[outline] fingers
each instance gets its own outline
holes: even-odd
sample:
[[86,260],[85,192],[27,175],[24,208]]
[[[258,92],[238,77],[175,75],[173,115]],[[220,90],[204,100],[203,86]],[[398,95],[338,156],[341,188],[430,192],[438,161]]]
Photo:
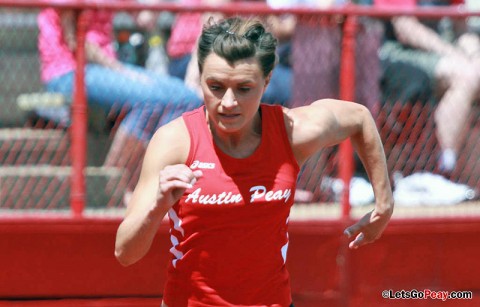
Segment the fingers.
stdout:
[[192,187],[192,185],[191,184],[181,180],[169,180],[160,183],[160,190],[161,192],[165,192],[170,190],[179,189],[188,189]]
[[177,164],[175,165],[169,165],[159,172],[159,181],[157,189],[157,204],[165,205],[170,207],[178,201],[187,189],[193,188],[199,178],[203,176],[202,170],[196,170],[194,171],[184,164]]
[[197,179],[203,176],[203,172],[201,170],[197,170],[192,173],[194,177],[190,183],[192,186],[196,184]]
[[360,233],[356,236],[355,240],[349,243],[349,248],[352,249],[356,249],[361,246],[366,244],[370,242],[366,242],[365,237],[366,236],[362,233]]
[[357,235],[360,231],[362,226],[361,227],[360,222],[357,223],[349,227],[344,230],[344,234],[348,237],[346,238],[350,238]]
[[361,246],[365,244],[366,244],[365,239],[365,234],[361,231],[363,227],[362,228],[361,222],[359,222],[345,229],[344,234],[349,238],[355,237],[355,239],[349,243],[349,248],[352,249],[356,249]]
[[380,235],[383,229],[378,227],[378,223],[372,222],[372,212],[370,212],[361,219],[356,223],[345,229],[344,234],[349,238],[356,238],[350,243],[348,248],[355,249],[366,244],[374,242]]
[[160,173],[160,184],[163,190],[168,190],[174,188],[183,188],[185,189],[193,187],[197,180],[199,178],[204,174],[199,170],[193,171],[185,165],[172,165],[164,168]]

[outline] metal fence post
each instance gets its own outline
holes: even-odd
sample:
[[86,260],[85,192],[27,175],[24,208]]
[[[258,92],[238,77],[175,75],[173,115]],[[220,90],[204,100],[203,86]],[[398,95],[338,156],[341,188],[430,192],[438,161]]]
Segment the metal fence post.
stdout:
[[87,23],[84,12],[80,10],[78,15],[77,24],[77,37],[76,62],[75,81],[74,94],[72,108],[72,124],[70,130],[71,141],[72,145],[70,150],[72,164],[71,185],[71,194],[70,196],[72,213],[76,217],[81,217],[85,208],[86,194],[85,169],[86,165],[87,135],[87,108],[85,82],[85,74],[84,72],[86,60],[85,47],[85,40]]
[[[343,29],[342,47],[340,71],[340,99],[348,101],[355,101],[355,39],[357,24],[357,16],[347,15]],[[349,198],[350,184],[354,171],[354,149],[349,139],[340,144],[339,159],[339,177],[343,180],[344,186],[341,203],[342,209],[342,215],[341,217],[342,223],[346,228],[350,223],[350,203]],[[349,240],[343,235],[338,257],[338,262],[340,277],[341,306],[349,306],[350,295],[352,287],[351,276],[348,245]]]

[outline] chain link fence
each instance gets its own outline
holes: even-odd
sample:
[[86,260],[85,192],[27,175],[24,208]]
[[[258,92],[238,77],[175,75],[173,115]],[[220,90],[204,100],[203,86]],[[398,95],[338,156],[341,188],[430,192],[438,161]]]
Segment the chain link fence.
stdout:
[[[69,107],[73,97],[49,91],[42,82],[39,51],[37,45],[39,33],[38,23],[39,9],[0,8],[0,102],[2,109],[0,121],[0,210],[68,210],[69,204],[71,165]],[[429,79],[419,79],[420,73],[384,61],[378,56],[385,37],[385,19],[358,17],[355,44],[355,101],[367,106],[375,117],[384,145],[393,186],[397,190],[400,182],[414,175],[421,175],[420,183],[411,183],[411,196],[416,192],[423,201],[410,198],[404,205],[409,208],[431,207],[438,204],[455,204],[474,199],[480,189],[480,107],[475,102],[462,128],[457,163],[447,176],[438,169],[439,145],[436,135],[435,113],[438,105],[438,95],[429,88]],[[107,107],[99,101],[89,101],[87,142],[88,146],[86,175],[87,209],[111,209],[124,208],[125,202],[137,181],[146,142],[154,129],[197,105],[193,103],[178,109],[174,103],[153,111],[136,111],[119,103]],[[300,106],[322,98],[339,98],[339,83],[343,30],[345,16],[337,14],[304,13],[296,15],[296,24],[290,39],[282,45],[280,63],[292,78],[289,100],[276,102],[293,107]],[[124,64],[147,67],[149,73],[165,76],[168,72],[168,63],[178,59],[167,55],[167,44],[178,26],[178,13],[162,12],[158,15],[153,30],[144,30],[137,27],[132,12],[116,12],[113,20],[114,42],[113,49]],[[298,181],[298,188],[311,193],[310,203],[337,210],[343,184],[338,178],[338,147],[333,147],[321,151],[309,160],[302,169]],[[355,205],[372,205],[373,196],[359,161],[351,187],[351,202]],[[137,119],[146,134],[139,138],[122,135],[122,122],[129,116]],[[406,98],[399,96],[413,80],[419,88]],[[432,211],[434,216],[450,211],[451,207],[439,206]],[[449,200],[450,194],[444,195],[446,187],[451,188],[452,193],[464,193],[453,200]],[[189,17],[201,22],[200,13]],[[470,208],[477,205],[471,202],[462,206]],[[394,88],[389,82],[394,82],[398,73],[398,81]],[[181,33],[187,33],[191,30],[177,29]],[[467,215],[471,212],[466,209],[460,214]],[[120,86],[128,89],[129,83]]]

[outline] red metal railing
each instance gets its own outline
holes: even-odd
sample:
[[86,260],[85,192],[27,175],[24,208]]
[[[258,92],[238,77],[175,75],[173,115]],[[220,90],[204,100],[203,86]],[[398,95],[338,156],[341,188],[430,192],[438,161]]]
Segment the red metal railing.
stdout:
[[72,212],[75,217],[81,217],[85,208],[86,194],[86,190],[85,175],[84,171],[86,167],[87,135],[87,107],[85,87],[85,75],[84,68],[86,63],[85,44],[87,26],[84,14],[79,14],[77,25],[77,43],[79,47],[75,53],[77,65],[80,69],[76,69],[75,74],[75,84],[72,111],[72,125],[71,129],[72,145],[71,151],[72,157],[71,195],[70,200]]
[[140,3],[134,0],[113,1],[107,0],[0,0],[0,7],[35,8],[44,8],[48,7],[78,9],[105,9],[118,11],[122,10],[127,11],[139,11],[147,9],[156,11],[183,12],[210,12],[214,11],[226,13],[241,14],[254,14],[258,15],[290,13],[296,15],[333,15],[337,14],[347,16],[363,16],[384,18],[399,15],[410,15],[425,18],[434,18],[447,17],[464,18],[474,16],[480,16],[480,11],[471,11],[462,6],[413,8],[393,7],[389,8],[385,7],[363,6],[351,4],[343,6],[337,6],[326,8],[317,8],[305,7],[274,9],[268,6],[264,3],[240,2],[215,6],[209,5],[189,5],[174,3],[162,3],[148,4]]

